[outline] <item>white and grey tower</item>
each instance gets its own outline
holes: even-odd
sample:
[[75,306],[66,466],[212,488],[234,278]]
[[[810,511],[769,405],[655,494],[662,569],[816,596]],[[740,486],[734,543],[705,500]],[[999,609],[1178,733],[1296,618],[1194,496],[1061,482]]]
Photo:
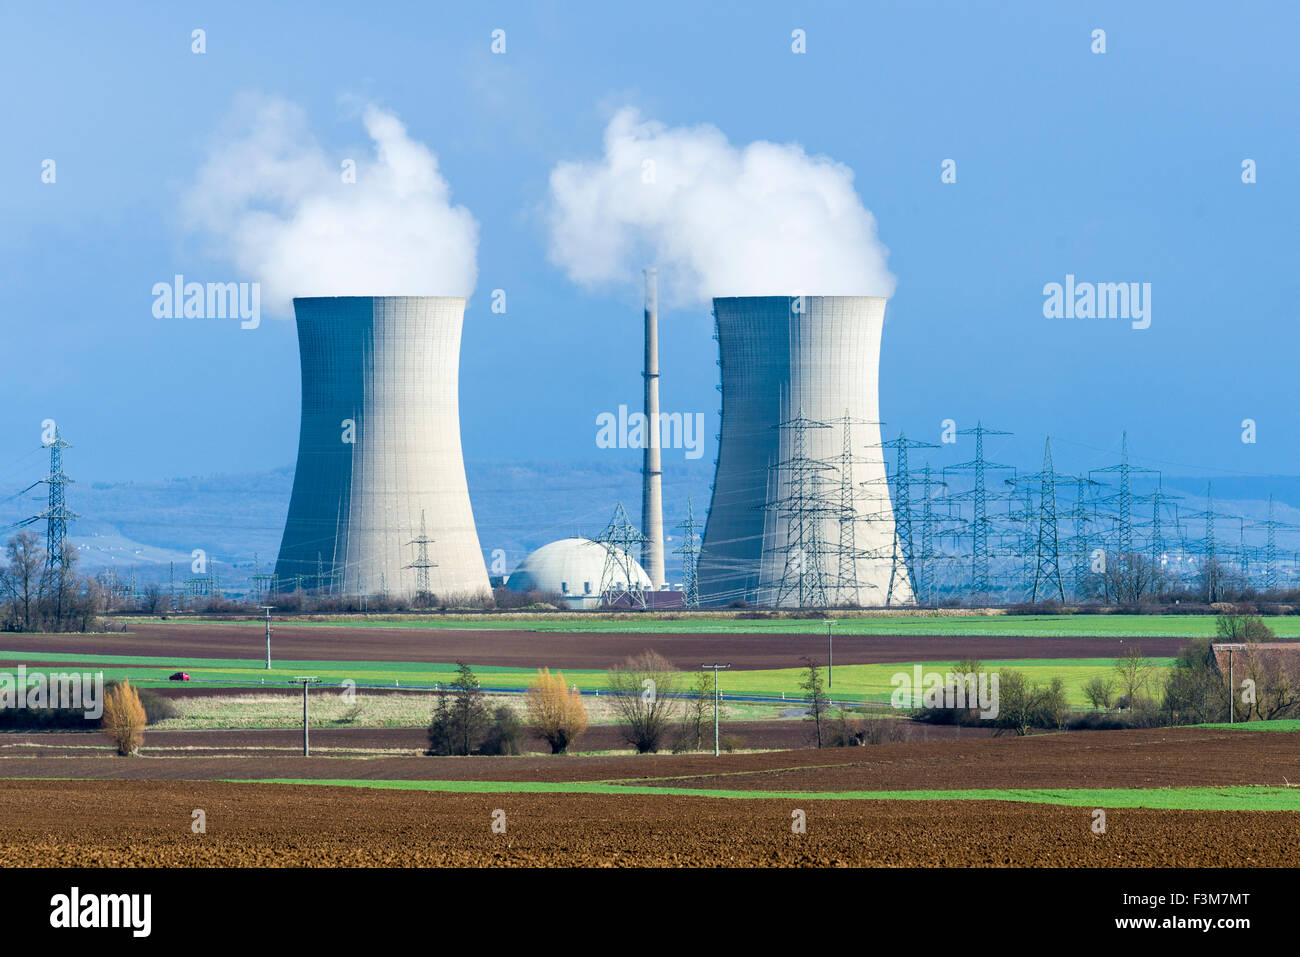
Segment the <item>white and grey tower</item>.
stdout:
[[641,563],[651,580],[652,588],[658,589],[666,583],[662,498],[662,471],[659,387],[657,271],[654,267],[645,269],[645,336],[644,405],[647,439],[643,455],[643,486],[642,531],[647,540],[643,543]]
[[472,512],[462,457],[458,404],[458,365],[465,299],[457,297],[301,297],[294,300],[302,371],[302,417],[294,485],[276,570],[280,590],[292,590],[296,586],[342,595],[413,595],[427,573],[429,592],[443,596],[474,594],[490,590]]
[[[714,311],[720,358],[722,405],[720,442],[712,499],[698,565],[700,602],[720,605],[737,600],[766,605],[799,605],[799,589],[789,588],[792,575],[813,576],[823,587],[821,604],[884,605],[897,537],[880,443],[878,381],[880,347],[886,300],[878,297],[837,296],[767,297],[715,298]],[[893,602],[905,604],[915,601],[908,586],[895,583]],[[839,465],[848,446],[855,452],[851,475]]]

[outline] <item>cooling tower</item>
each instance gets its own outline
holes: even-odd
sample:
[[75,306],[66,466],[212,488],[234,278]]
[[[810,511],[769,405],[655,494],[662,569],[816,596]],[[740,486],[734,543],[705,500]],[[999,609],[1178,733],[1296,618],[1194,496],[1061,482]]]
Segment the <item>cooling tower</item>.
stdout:
[[[848,604],[884,605],[897,541],[880,441],[877,379],[885,299],[872,297],[717,297],[714,312],[720,359],[722,406],[720,443],[711,503],[698,566],[699,593],[703,603],[720,604],[736,601],[784,607]],[[907,574],[900,566],[890,603],[907,604],[914,601]]]
[[300,587],[341,595],[413,595],[422,588],[441,596],[487,592],[489,586],[469,499],[461,449],[458,408],[458,361],[465,300],[461,297],[302,297],[294,300],[302,371],[302,418],[293,491],[276,569],[281,591]]

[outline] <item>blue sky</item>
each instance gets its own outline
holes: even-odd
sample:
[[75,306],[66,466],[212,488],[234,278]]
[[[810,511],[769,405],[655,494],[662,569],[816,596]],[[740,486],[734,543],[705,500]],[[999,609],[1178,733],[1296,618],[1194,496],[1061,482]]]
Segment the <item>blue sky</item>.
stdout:
[[[851,166],[899,281],[885,329],[880,387],[886,431],[937,441],[943,418],[1014,431],[988,445],[991,456],[1033,470],[1051,433],[1059,468],[1083,470],[1112,462],[1125,428],[1136,462],[1183,475],[1300,474],[1300,412],[1294,399],[1295,329],[1300,67],[1292,49],[1300,18],[1294,5],[1163,3],[657,3],[317,3],[71,6],[9,5],[1,15],[0,278],[5,374],[0,381],[0,477],[7,488],[39,473],[40,420],[54,417],[74,444],[68,469],[80,479],[136,479],[255,470],[291,464],[296,450],[299,382],[293,322],[267,319],[251,332],[234,323],[162,322],[151,315],[151,286],[172,276],[237,278],[183,222],[182,201],[237,95],[251,90],[301,103],[320,143],[344,156],[366,144],[355,104],[370,101],[394,112],[437,156],[454,195],[480,222],[479,283],[466,315],[461,388],[464,451],[474,459],[588,459],[637,453],[595,448],[595,415],[640,402],[640,291],[576,287],[548,258],[543,207],[555,163],[598,156],[605,123],[624,104],[672,126],[714,123],[737,145],[760,139],[793,143]],[[664,411],[705,412],[708,436],[717,431],[716,352],[707,307],[668,309],[661,318]],[[1044,319],[1042,287],[1069,274],[1091,281],[1151,283],[1152,326],[1138,332],[1122,321]],[[491,289],[508,291],[508,314],[491,314]],[[207,54],[189,52],[193,28],[207,30]],[[1242,159],[1257,161],[1258,183],[1241,183]],[[495,28],[507,30],[507,54],[489,52]],[[940,183],[940,163],[956,159],[957,183]],[[1257,443],[1241,442],[1242,419],[1257,420]],[[41,183],[43,159],[57,160],[57,183]],[[794,28],[807,31],[807,54],[790,51]],[[1108,52],[1092,54],[1090,33],[1104,28]],[[970,457],[950,449],[942,463]]]

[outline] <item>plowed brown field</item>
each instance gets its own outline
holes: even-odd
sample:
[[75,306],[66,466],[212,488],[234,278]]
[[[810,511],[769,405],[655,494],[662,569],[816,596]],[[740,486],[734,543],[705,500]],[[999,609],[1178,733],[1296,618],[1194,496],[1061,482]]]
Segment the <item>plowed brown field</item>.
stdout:
[[[572,795],[462,795],[283,785],[234,785],[205,782],[30,782],[0,781],[0,866],[657,866],[1061,866],[1285,866],[1295,863],[1295,815],[1277,812],[1215,813],[1137,810],[1110,810],[1105,835],[1092,835],[1088,810],[991,802],[808,802]],[[206,834],[191,832],[193,809],[206,811]],[[807,833],[791,833],[792,811],[806,812]],[[505,811],[506,833],[492,833],[493,811]]]
[[[736,670],[801,667],[804,654],[821,654],[825,646],[822,636],[762,634],[747,635],[687,634],[561,634],[540,632],[326,626],[280,624],[274,626],[273,653],[282,660],[326,660],[448,662],[463,659],[476,666],[500,666],[605,669],[629,656],[652,648],[683,669],[695,670],[701,661],[730,661]],[[221,624],[157,622],[131,624],[132,632],[91,635],[4,635],[0,644],[5,650],[49,654],[48,663],[66,661],[66,656],[84,653],[159,656],[183,665],[188,658],[228,658],[261,660],[265,653],[264,625],[252,621]],[[835,663],[858,664],[981,659],[1119,657],[1136,641],[1107,637],[960,637],[836,635]],[[1140,640],[1143,653],[1153,657],[1175,656],[1189,638],[1148,638]]]

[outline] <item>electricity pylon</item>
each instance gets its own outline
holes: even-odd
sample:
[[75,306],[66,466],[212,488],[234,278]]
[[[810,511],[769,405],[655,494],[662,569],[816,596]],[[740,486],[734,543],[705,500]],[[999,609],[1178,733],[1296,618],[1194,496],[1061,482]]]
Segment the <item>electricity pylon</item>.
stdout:
[[636,561],[633,557],[649,539],[631,523],[620,501],[611,519],[605,528],[594,540],[604,546],[606,552],[600,588],[603,605],[615,605],[625,597],[634,605],[644,609],[647,604],[645,589],[636,574]]
[[62,460],[62,450],[71,447],[62,437],[57,424],[53,437],[47,445],[50,451],[50,469],[48,475],[39,481],[49,485],[48,507],[35,518],[47,520],[46,544],[46,568],[66,571],[68,566],[67,545],[67,530],[69,521],[80,516],[67,508],[65,498],[65,486],[73,482],[63,471]]
[[[917,448],[940,448],[935,444],[917,440],[909,440],[901,430],[898,438],[880,443],[883,449],[895,449],[896,457],[893,486],[893,511],[895,530],[891,547],[891,567],[885,605],[891,606],[896,587],[905,579],[914,598],[918,598],[917,557],[912,522],[912,509],[910,487],[915,481],[909,462],[909,450]],[[929,472],[927,465],[926,469],[927,481]],[[928,501],[928,488],[925,494]]]
[[682,555],[683,573],[683,606],[687,608],[699,608],[698,580],[697,575],[699,550],[696,534],[697,525],[693,517],[693,507],[691,497],[687,495],[687,512],[685,520],[675,527],[683,529],[682,544],[673,551]]
[[1065,598],[1059,563],[1059,548],[1056,491],[1056,475],[1051,454],[1050,437],[1045,442],[1043,465],[1040,474],[1040,501],[1036,550],[1037,560],[1034,581],[1031,590],[1031,602],[1036,602],[1040,585],[1047,588],[1054,586],[1059,600],[1064,602]]
[[[427,537],[426,531],[424,510],[421,509],[420,532],[418,537],[407,543],[408,545],[418,545],[417,559],[404,567],[416,569],[417,575],[416,593],[421,596],[428,595],[430,591],[429,569],[438,565],[429,558],[428,547],[434,540]],[[383,582],[384,590],[386,590],[386,582]]]
[[972,573],[971,598],[975,600],[987,599],[990,589],[988,540],[991,523],[987,514],[987,490],[985,482],[985,474],[988,469],[1008,469],[1014,472],[1014,467],[988,462],[984,456],[984,436],[989,435],[1010,435],[1010,432],[986,428],[977,422],[977,426],[971,429],[959,430],[958,435],[974,435],[976,441],[975,458],[967,462],[947,467],[943,471],[945,481],[949,472],[964,473],[974,473],[974,487],[970,494],[973,504],[973,516],[971,525],[972,547]]
[[1300,526],[1293,524],[1276,521],[1274,517],[1274,499],[1270,493],[1268,505],[1268,517],[1266,521],[1257,523],[1266,529],[1266,539],[1264,551],[1264,559],[1265,563],[1263,585],[1265,591],[1274,591],[1277,587],[1276,562],[1277,553],[1276,542],[1276,529],[1294,529]]
[[826,499],[827,472],[834,470],[833,465],[809,458],[807,451],[807,432],[812,429],[828,429],[830,425],[806,418],[801,408],[796,418],[778,424],[789,436],[789,443],[779,443],[791,450],[788,458],[769,467],[776,473],[778,498],[762,507],[786,517],[786,540],[783,548],[785,560],[775,604],[779,608],[792,596],[799,607],[826,607],[829,603],[826,574],[821,561],[827,550],[821,530],[822,520],[830,516],[838,517],[838,506],[832,507]]
[[[1122,434],[1121,460],[1119,464],[1090,471],[1090,477],[1096,474],[1117,474],[1119,478],[1119,487],[1116,494],[1101,500],[1103,504],[1116,503],[1118,507],[1118,520],[1116,542],[1116,559],[1125,563],[1133,553],[1132,524],[1132,506],[1135,500],[1131,489],[1131,479],[1134,474],[1153,474],[1159,477],[1158,470],[1130,465],[1127,444],[1127,434],[1125,430]],[[1137,501],[1144,501],[1144,497],[1138,497]]]

